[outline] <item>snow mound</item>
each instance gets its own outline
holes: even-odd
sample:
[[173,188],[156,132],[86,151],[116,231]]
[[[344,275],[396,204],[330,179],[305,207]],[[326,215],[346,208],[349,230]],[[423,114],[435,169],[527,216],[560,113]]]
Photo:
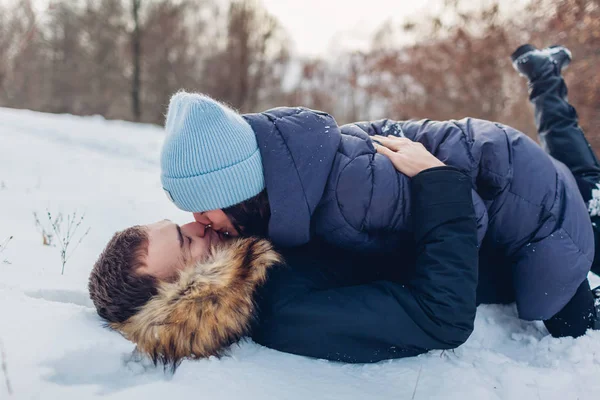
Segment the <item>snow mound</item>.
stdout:
[[[164,131],[156,126],[104,120],[100,117],[74,117],[0,108],[0,246],[9,236],[13,238],[0,253],[0,344],[4,354],[5,368],[0,368],[0,398],[33,399],[163,399],[167,398],[268,399],[545,399],[593,399],[600,389],[600,332],[589,332],[585,337],[556,339],[549,337],[542,324],[519,321],[513,306],[483,306],[479,308],[475,332],[467,343],[454,351],[432,352],[419,357],[367,365],[347,365],[283,354],[246,341],[234,346],[226,358],[183,362],[175,375],[168,374],[132,354],[133,345],[116,333],[106,329],[94,310],[87,293],[87,278],[93,262],[115,231],[131,225],[168,218],[183,224],[190,217],[174,208],[160,188],[158,157]],[[35,223],[34,211],[42,223],[47,222],[47,210],[54,215],[85,214],[81,229],[91,227],[90,232],[67,263],[62,276],[59,247],[44,246],[41,230]]]

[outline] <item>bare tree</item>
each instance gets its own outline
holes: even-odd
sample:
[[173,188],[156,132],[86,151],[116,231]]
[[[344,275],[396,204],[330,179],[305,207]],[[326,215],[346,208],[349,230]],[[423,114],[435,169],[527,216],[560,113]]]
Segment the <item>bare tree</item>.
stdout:
[[289,96],[289,102],[296,105],[302,105],[310,108],[322,110],[336,115],[334,107],[335,101],[334,77],[334,70],[326,61],[317,59],[318,60],[306,60],[302,63],[300,75],[297,85]]
[[132,12],[134,28],[133,29],[131,43],[132,41],[132,60],[133,68],[131,89],[132,103],[132,113],[134,121],[139,121],[141,117],[140,100],[140,76],[141,44],[141,39],[139,15],[141,0],[132,0]]
[[49,24],[50,30],[47,41],[51,60],[50,71],[50,93],[47,106],[50,112],[82,114],[84,110],[82,99],[86,95],[87,83],[84,69],[81,64],[85,57],[85,52],[80,39],[83,35],[83,25],[81,21],[81,10],[78,4],[64,0],[55,0],[49,12]]
[[95,1],[91,0],[52,0],[37,16],[29,0],[16,3],[0,13],[0,104],[43,111],[79,114],[100,114],[110,118],[123,118],[162,124],[165,107],[171,94],[181,88],[204,91],[244,110],[273,106],[283,98],[282,82],[286,74],[289,56],[286,33],[279,23],[255,0],[233,0],[224,14],[219,0],[158,0],[150,2],[118,0]]
[[265,103],[265,97],[280,97],[282,81],[285,75],[287,63],[289,59],[288,39],[285,32],[276,19],[255,0],[233,0],[230,5],[227,17],[225,43],[221,50],[213,54],[206,62],[205,75],[211,78],[206,86],[208,92],[243,111],[255,110]]
[[107,0],[100,2],[92,0],[86,0],[85,7],[79,13],[78,18],[82,27],[82,35],[79,39],[81,44],[80,60],[76,63],[82,68],[81,75],[84,81],[79,83],[83,88],[77,92],[81,103],[81,114],[99,114],[111,118],[122,118],[129,117],[127,110],[128,81],[124,75],[128,60],[123,55],[127,50],[128,43],[126,30],[127,14],[122,0]]
[[163,123],[165,109],[171,95],[180,88],[195,89],[199,74],[196,68],[196,60],[202,56],[194,51],[190,27],[187,21],[190,16],[199,11],[198,3],[193,3],[186,1],[157,1],[150,3],[144,10],[144,19],[142,25],[143,34],[142,39],[142,66],[141,81],[144,89],[141,101],[144,112],[145,120],[159,124]]
[[43,79],[44,59],[42,52],[42,44],[39,38],[36,17],[30,1],[16,2],[13,7],[5,6],[1,13],[2,23],[0,29],[0,104],[15,107],[26,107],[35,108],[40,106],[40,91],[44,89]]
[[0,106],[6,101],[6,89],[5,84],[9,70],[9,52],[11,44],[13,40],[12,37],[13,33],[10,29],[11,18],[10,17],[8,7],[0,3]]

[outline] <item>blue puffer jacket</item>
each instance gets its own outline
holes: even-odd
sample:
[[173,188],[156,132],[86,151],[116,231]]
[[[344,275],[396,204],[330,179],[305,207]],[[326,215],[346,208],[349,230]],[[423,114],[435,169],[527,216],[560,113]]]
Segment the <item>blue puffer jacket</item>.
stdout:
[[302,108],[283,108],[244,116],[256,133],[262,159],[271,212],[269,235],[274,242],[283,246],[299,246],[317,236],[336,246],[363,251],[410,251],[412,226],[408,178],[397,172],[385,156],[377,154],[369,136],[374,134],[403,136],[421,143],[440,160],[463,171],[472,179],[480,243],[485,235],[482,249],[500,259],[506,268],[511,268],[516,301],[521,319],[548,319],[566,304],[588,273],[594,253],[593,236],[588,214],[573,177],[564,165],[552,159],[537,144],[520,132],[500,124],[469,118],[458,121],[435,122],[430,120],[401,122],[386,120],[350,124],[339,127],[333,117],[326,113]]

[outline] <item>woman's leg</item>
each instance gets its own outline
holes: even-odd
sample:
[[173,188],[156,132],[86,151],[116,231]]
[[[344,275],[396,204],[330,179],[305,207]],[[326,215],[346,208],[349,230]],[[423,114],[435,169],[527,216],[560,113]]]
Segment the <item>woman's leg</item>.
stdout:
[[[596,273],[600,272],[600,185],[600,164],[579,125],[576,110],[568,103],[566,85],[560,71],[571,62],[570,52],[562,46],[539,50],[530,45],[525,45],[518,48],[511,57],[515,68],[528,79],[530,100],[534,107],[536,124],[542,145],[549,154],[566,165],[572,172],[576,180],[581,194],[589,209],[596,243],[596,254],[591,270]],[[580,286],[574,296],[564,308],[544,323],[550,333],[555,337],[571,336],[576,337],[585,334],[587,329],[600,329],[600,310],[595,301],[599,296],[598,289],[591,291],[587,278]]]
[[[530,45],[524,45],[515,51],[511,57],[515,68],[529,80],[529,86],[530,100],[534,107],[536,125],[542,145],[549,154],[566,165],[571,171],[577,181],[581,193],[586,204],[592,199],[592,192],[600,181],[600,164],[578,123],[578,118],[575,108],[568,103],[567,96],[567,87],[560,71],[569,64],[571,59],[570,51],[563,47],[555,47],[539,50]],[[594,214],[600,214],[600,209]]]
[[595,241],[597,249],[592,267],[593,272],[600,275],[600,185],[600,164],[578,123],[578,118],[575,108],[568,103],[567,96],[567,86],[560,72],[571,62],[571,55],[567,48],[557,46],[541,50],[529,45],[523,45],[516,50],[511,57],[514,66],[520,73],[528,79],[530,96],[530,100],[534,107],[535,120],[542,145],[547,152],[556,159],[562,162],[570,169],[576,180],[581,194],[588,207],[594,231]]
[[568,336],[577,337],[585,334],[588,329],[599,329],[600,327],[597,321],[597,312],[595,302],[596,297],[590,287],[587,278],[580,286],[574,296],[564,308],[548,320],[543,321],[546,327],[552,336],[557,337],[561,337]]

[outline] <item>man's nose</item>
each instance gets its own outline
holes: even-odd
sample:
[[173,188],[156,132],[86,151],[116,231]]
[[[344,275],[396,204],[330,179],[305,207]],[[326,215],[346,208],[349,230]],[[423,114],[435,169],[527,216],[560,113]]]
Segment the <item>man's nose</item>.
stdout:
[[192,222],[182,226],[181,228],[187,235],[191,236],[200,237],[204,237],[205,233],[206,233],[206,229],[205,225],[198,222]]

